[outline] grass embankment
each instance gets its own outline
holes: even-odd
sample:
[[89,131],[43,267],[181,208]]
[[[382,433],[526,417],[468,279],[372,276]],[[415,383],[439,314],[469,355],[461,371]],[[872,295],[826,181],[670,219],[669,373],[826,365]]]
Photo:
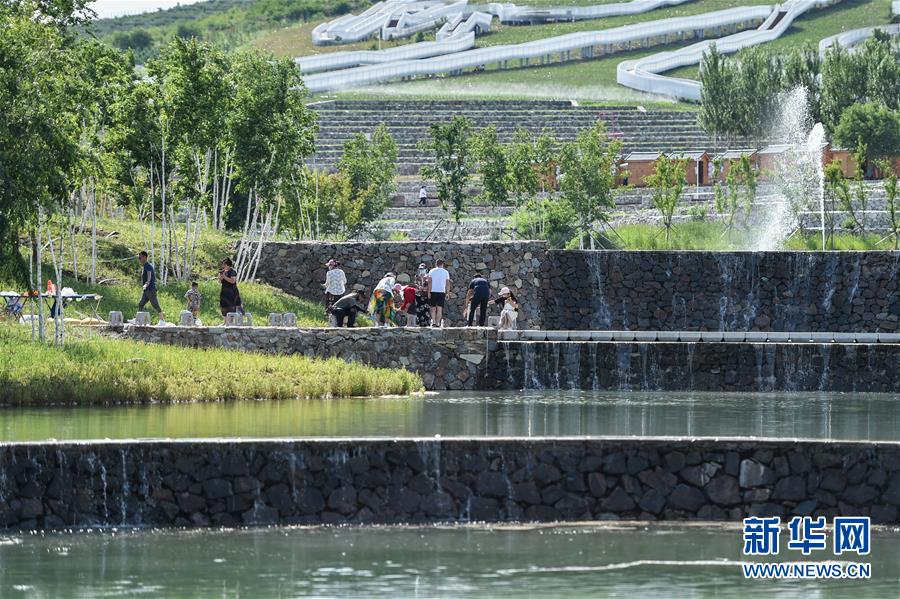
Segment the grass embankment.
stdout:
[[[64,269],[63,286],[70,287],[81,293],[98,293],[104,297],[100,305],[100,315],[105,318],[111,310],[121,311],[127,319],[134,316],[142,291],[139,283],[140,269],[136,255],[143,249],[148,249],[139,221],[117,220],[102,220],[98,225],[97,285],[86,283],[90,272],[91,252],[90,231],[74,236],[79,277],[75,279],[71,239],[65,239],[62,253]],[[204,324],[216,324],[222,321],[219,305],[219,292],[221,287],[217,280],[218,266],[223,258],[233,255],[238,236],[229,233],[208,229],[201,232],[196,246],[194,272],[204,298],[200,317]],[[298,315],[298,325],[309,327],[325,326],[323,309],[319,304],[297,298],[265,284],[248,282],[238,285],[247,311],[262,319],[270,312],[293,312]],[[189,287],[188,281],[176,281],[171,276],[167,285],[158,285],[158,299],[168,320],[176,322],[180,311],[187,307],[183,296]],[[41,286],[43,290],[47,279],[55,279],[51,263],[44,263]],[[21,285],[10,281],[0,280],[0,289],[22,291]],[[87,316],[87,307],[82,304],[74,304],[66,316],[77,316],[76,311]],[[49,250],[44,251],[45,258],[49,259]]]
[[335,359],[316,360],[298,356],[277,356],[217,349],[202,350],[96,337],[85,339],[69,336],[65,348],[30,341],[27,331],[11,326],[0,326],[0,351],[6,358],[0,362],[0,404],[6,405],[163,403],[204,401],[333,398],[360,396],[405,395],[419,391],[424,387],[419,376],[404,370],[376,369]]
[[[667,243],[664,231],[660,226],[640,224],[618,226],[610,237],[618,248],[629,250],[686,250],[727,251],[752,249],[760,231],[748,231],[736,226],[729,232],[724,224],[716,222],[685,222],[675,226]],[[833,241],[829,241],[829,249],[841,251],[866,250],[892,250],[893,246],[890,240],[881,242],[885,236],[876,234],[858,235],[841,233],[834,236]],[[821,233],[796,233],[786,240],[784,250],[821,250]]]

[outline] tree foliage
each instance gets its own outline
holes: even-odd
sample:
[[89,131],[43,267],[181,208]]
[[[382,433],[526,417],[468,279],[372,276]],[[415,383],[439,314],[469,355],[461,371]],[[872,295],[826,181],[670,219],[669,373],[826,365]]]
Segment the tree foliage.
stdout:
[[429,126],[429,138],[420,142],[420,148],[433,158],[433,164],[424,165],[421,170],[422,176],[436,183],[439,200],[443,209],[448,211],[456,224],[458,225],[466,211],[467,200],[465,190],[474,162],[471,152],[472,141],[470,137],[471,123],[465,116],[454,116],[449,123],[434,123]]
[[574,141],[563,143],[560,160],[561,173],[560,188],[564,200],[570,208],[576,219],[579,246],[583,247],[586,239],[593,250],[598,234],[595,225],[608,223],[608,212],[615,207],[614,192],[617,185],[617,166],[623,143],[619,140],[610,138],[604,123],[598,120],[591,129],[581,130]]
[[348,221],[346,228],[348,236],[354,235],[377,219],[390,204],[391,196],[396,189],[395,176],[397,153],[397,146],[387,127],[382,122],[369,137],[358,132],[344,144],[343,153],[337,164],[337,168],[349,180],[351,197],[354,203],[360,206],[359,214],[352,224]]
[[483,191],[480,198],[490,205],[497,206],[505,204],[508,199],[511,176],[507,154],[510,150],[499,143],[496,127],[492,125],[480,131],[473,139],[472,152],[478,173],[481,175],[481,182]]
[[866,151],[862,157],[864,164],[876,160],[900,155],[900,110],[892,110],[879,103],[869,103],[867,104],[855,104],[844,110],[834,133],[834,140],[837,145],[847,148],[854,148],[864,144]]

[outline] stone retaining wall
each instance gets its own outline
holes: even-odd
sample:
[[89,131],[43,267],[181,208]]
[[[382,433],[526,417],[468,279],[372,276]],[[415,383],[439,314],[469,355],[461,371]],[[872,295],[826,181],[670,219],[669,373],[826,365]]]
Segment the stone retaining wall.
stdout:
[[900,252],[700,252],[678,251],[551,251],[547,256],[541,282],[543,325],[546,329],[767,331],[892,332],[899,329],[900,299],[897,276],[900,271]]
[[342,262],[350,289],[364,289],[368,294],[388,271],[398,274],[398,282],[407,282],[415,275],[418,265],[424,261],[430,269],[437,259],[443,259],[451,277],[451,284],[445,307],[445,325],[464,325],[462,312],[465,292],[471,279],[479,273],[489,280],[495,292],[504,286],[510,287],[522,302],[521,319],[536,329],[540,324],[539,278],[546,245],[541,242],[387,242],[342,243],[299,242],[295,243],[269,243],[263,247],[258,274],[259,278],[290,293],[314,301],[323,301],[323,287],[326,270],[325,263],[330,257]]
[[112,332],[139,341],[202,348],[212,347],[277,354],[294,354],[318,358],[337,358],[381,368],[404,368],[420,374],[428,390],[470,390],[480,388],[481,384],[477,381],[487,357],[489,340],[496,339],[496,332],[487,328],[451,329],[406,328],[304,329],[272,327],[112,327]]
[[590,342],[500,342],[488,361],[483,381],[484,388],[513,389],[569,389],[703,391],[801,391],[900,392],[900,344],[836,343],[748,343]]
[[279,524],[408,523],[478,521],[572,521],[600,519],[678,520],[739,520],[748,515],[872,516],[874,522],[897,524],[900,501],[900,446],[896,443],[832,443],[799,441],[617,438],[613,439],[531,439],[219,441],[13,444],[0,447],[0,525],[8,529],[31,530],[86,526],[198,527]]
[[[504,243],[409,243],[275,243],[265,246],[258,276],[262,279],[304,298],[320,300],[325,260],[332,256],[344,262],[350,283],[370,289],[388,269],[411,274],[419,262],[431,263],[437,256],[448,260],[455,291],[462,291],[477,270],[485,273],[495,287],[510,285],[522,301],[521,328],[572,330],[669,330],[881,332],[900,331],[900,282],[900,252],[750,252],[640,251],[548,251],[542,242]],[[448,301],[448,322],[459,324],[462,300],[453,293]]]

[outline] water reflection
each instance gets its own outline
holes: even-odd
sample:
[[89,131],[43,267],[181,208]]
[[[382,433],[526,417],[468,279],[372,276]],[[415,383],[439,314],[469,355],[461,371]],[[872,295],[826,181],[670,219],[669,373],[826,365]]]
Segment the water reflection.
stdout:
[[746,394],[608,392],[513,392],[444,394],[408,399],[393,398],[316,401],[236,402],[227,403],[113,408],[41,409],[0,409],[0,439],[7,441],[51,439],[261,437],[310,437],[520,436],[632,435],[637,436],[748,436],[875,440],[900,440],[900,404],[892,395],[823,393],[819,394],[782,393]]
[[[852,591],[854,597],[900,597],[900,533],[895,530],[876,530],[873,534],[871,555],[862,561],[872,564],[872,579],[861,582],[747,581],[741,574],[741,534],[738,526],[588,524],[550,527],[453,527],[449,528],[375,527],[342,529],[290,528],[241,530],[55,534],[0,538],[0,596],[59,597],[139,596],[166,597],[279,597],[304,595],[337,597],[534,596],[577,596],[746,597],[760,593],[781,597],[845,597]],[[811,556],[811,560],[834,559],[825,554]],[[783,554],[781,561],[802,558]]]

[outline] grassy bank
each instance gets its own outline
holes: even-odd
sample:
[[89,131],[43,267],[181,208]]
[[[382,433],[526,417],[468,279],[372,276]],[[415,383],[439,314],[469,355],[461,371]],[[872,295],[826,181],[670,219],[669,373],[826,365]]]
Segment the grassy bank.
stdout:
[[[624,225],[616,227],[611,237],[617,247],[628,250],[692,250],[715,251],[749,250],[756,247],[755,241],[761,231],[748,231],[736,226],[729,231],[723,223],[712,221],[679,223],[675,226],[668,241],[661,226],[642,224]],[[890,250],[894,247],[890,241],[881,242],[885,236],[876,234],[858,235],[847,233],[836,233],[828,248],[838,251],[871,250]],[[796,233],[788,238],[783,249],[790,250],[821,250],[821,234],[814,232],[808,233]]]
[[0,351],[6,358],[0,362],[0,404],[13,405],[76,404],[80,405],[235,400],[330,398],[358,396],[403,395],[420,391],[424,385],[418,376],[404,370],[377,369],[336,360],[315,360],[297,356],[276,356],[215,349],[202,350],[103,338],[80,339],[70,338],[64,348],[32,342],[25,331],[0,325]]
[[[73,245],[71,238],[63,241],[62,256],[64,274],[62,285],[73,289],[80,293],[98,293],[104,297],[100,305],[100,315],[105,318],[111,310],[121,311],[127,318],[133,318],[141,295],[139,282],[140,272],[136,254],[143,249],[151,250],[145,240],[147,230],[142,230],[139,222],[127,219],[101,220],[98,225],[96,285],[88,283],[91,259],[91,239],[89,230],[75,236]],[[221,323],[222,317],[219,308],[219,292],[221,287],[216,277],[221,259],[233,255],[238,238],[234,233],[203,229],[197,241],[193,271],[203,296],[200,317],[204,324]],[[239,285],[242,299],[246,310],[258,317],[264,317],[271,312],[293,312],[298,315],[298,325],[308,327],[325,326],[323,308],[320,304],[301,299],[263,283],[247,282]],[[158,299],[168,320],[176,322],[180,311],[187,307],[183,296],[189,287],[188,281],[176,281],[170,278],[168,284],[158,286]],[[24,291],[21,284],[0,279],[0,290]],[[44,263],[41,286],[43,290],[47,279],[55,279],[51,263]],[[87,317],[87,307],[82,304],[74,304],[66,316],[78,317],[77,311]],[[45,249],[45,258],[49,258],[49,251]],[[150,309],[155,323],[156,314]],[[28,249],[22,246],[23,255]]]

